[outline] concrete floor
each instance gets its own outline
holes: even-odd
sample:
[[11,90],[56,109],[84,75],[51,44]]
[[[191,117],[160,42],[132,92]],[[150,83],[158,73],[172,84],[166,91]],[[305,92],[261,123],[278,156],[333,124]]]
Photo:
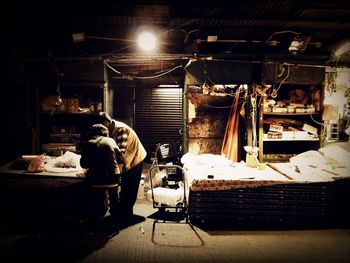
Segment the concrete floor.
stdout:
[[138,200],[134,210],[135,214],[139,215],[139,221],[132,225],[122,228],[118,235],[102,234],[97,235],[79,234],[74,231],[57,231],[47,232],[43,235],[13,233],[4,231],[0,235],[0,262],[59,262],[63,263],[70,262],[190,262],[194,263],[215,262],[306,262],[310,263],[333,262],[350,262],[350,229],[295,230],[277,231],[207,231],[188,224],[183,220],[179,223],[158,221],[154,223],[153,215],[157,211],[153,208],[152,203],[146,200]]

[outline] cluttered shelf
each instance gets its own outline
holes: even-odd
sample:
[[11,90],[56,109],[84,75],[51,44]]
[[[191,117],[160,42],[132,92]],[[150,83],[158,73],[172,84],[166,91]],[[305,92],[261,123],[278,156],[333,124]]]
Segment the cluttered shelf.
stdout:
[[87,131],[90,126],[95,123],[98,115],[94,113],[82,112],[77,112],[73,113],[69,112],[41,112],[40,119],[40,152],[44,152],[50,155],[57,156],[61,155],[66,151],[71,151],[79,153],[80,145],[81,141],[86,139]]
[[61,85],[45,84],[39,85],[38,91],[39,97],[39,103],[36,127],[37,131],[36,144],[36,153],[40,153],[44,152],[52,156],[61,156],[65,151],[80,152],[80,142],[86,139],[87,132],[90,126],[96,122],[98,114],[105,109],[105,97],[106,87],[101,83],[97,83],[89,85],[85,83],[74,85],[67,84],[60,86]]
[[322,85],[315,85],[289,84],[285,83],[281,89],[274,90],[270,93],[263,97],[262,103],[260,104],[259,123],[259,162],[267,161],[266,154],[272,155],[275,154],[276,156],[282,154],[295,155],[308,150],[315,150],[319,148],[323,141],[322,109],[320,101],[322,92]]

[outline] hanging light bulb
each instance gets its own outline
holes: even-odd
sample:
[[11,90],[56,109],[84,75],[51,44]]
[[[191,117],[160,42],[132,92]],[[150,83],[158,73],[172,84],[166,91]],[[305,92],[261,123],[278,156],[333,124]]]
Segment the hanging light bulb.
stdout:
[[60,106],[62,103],[63,102],[60,96],[58,96],[56,104],[58,106]]
[[350,41],[348,41],[343,43],[334,51],[335,58],[336,57],[338,57],[350,51]]
[[150,52],[155,50],[157,44],[157,40],[154,34],[148,31],[144,31],[142,32],[141,32],[137,39],[138,45],[140,48],[141,49],[144,51]]

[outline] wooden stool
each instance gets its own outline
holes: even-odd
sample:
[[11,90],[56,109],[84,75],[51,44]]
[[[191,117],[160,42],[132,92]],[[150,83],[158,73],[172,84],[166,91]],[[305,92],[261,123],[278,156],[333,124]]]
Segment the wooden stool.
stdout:
[[119,189],[118,188],[120,184],[118,183],[114,183],[116,184],[96,184],[92,185],[92,187],[98,189],[109,190],[115,188]]
[[[102,191],[106,191],[110,190],[115,189],[117,193],[116,195],[117,199],[116,201],[119,202],[119,189],[120,183],[116,183],[112,184],[97,184],[91,185],[92,188],[101,190]],[[119,211],[117,211],[117,215],[114,214],[113,217],[112,227],[115,228],[114,230],[119,232]],[[109,210],[111,209],[109,196],[109,192],[108,194],[108,206]]]

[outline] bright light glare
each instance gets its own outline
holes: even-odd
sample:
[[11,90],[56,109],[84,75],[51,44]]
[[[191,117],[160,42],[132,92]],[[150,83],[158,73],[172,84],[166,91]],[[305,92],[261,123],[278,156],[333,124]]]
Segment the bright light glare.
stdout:
[[145,51],[152,51],[155,49],[156,45],[156,39],[154,35],[152,33],[148,32],[143,32],[139,35],[138,40],[138,44],[141,49]]
[[335,51],[334,55],[337,57],[342,55],[349,51],[350,51],[350,41],[348,41],[344,43],[338,47]]

